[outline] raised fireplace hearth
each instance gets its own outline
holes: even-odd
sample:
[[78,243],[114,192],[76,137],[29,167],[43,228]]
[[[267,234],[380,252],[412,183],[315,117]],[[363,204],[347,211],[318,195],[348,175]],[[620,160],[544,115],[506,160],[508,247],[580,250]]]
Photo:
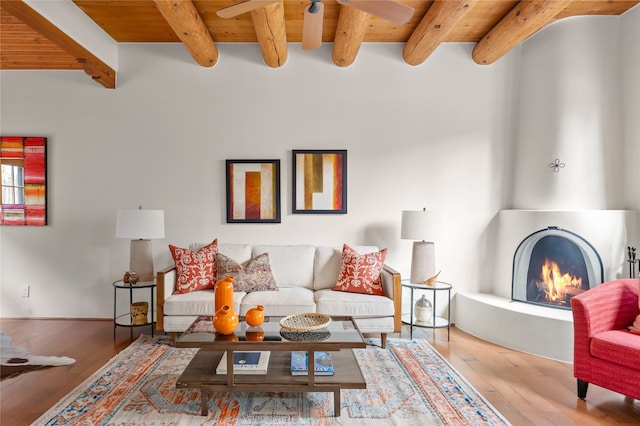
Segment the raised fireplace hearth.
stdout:
[[[573,362],[573,323],[571,309],[557,309],[559,302],[548,304],[532,303],[526,300],[514,300],[513,284],[516,275],[525,283],[524,290],[519,290],[518,298],[527,299],[527,282],[533,281],[539,290],[540,274],[555,275],[571,283],[575,287],[565,292],[563,305],[570,297],[565,293],[574,293],[584,289],[587,281],[589,288],[602,282],[624,277],[628,275],[627,247],[638,245],[638,212],[626,210],[594,210],[572,211],[542,210],[502,210],[487,229],[493,234],[488,237],[496,245],[487,249],[493,255],[494,265],[487,264],[486,275],[477,292],[458,292],[455,296],[455,323],[458,328],[480,338],[506,347],[549,358],[569,362]],[[571,252],[568,257],[576,256],[578,251],[584,260],[558,259],[556,249]],[[531,260],[531,255],[538,257],[537,250],[548,252],[543,260]],[[551,261],[548,267],[552,272],[542,272],[547,257]],[[519,271],[515,272],[515,263],[523,263]],[[529,297],[537,300],[541,295],[533,293]],[[571,268],[567,263],[576,263]],[[563,237],[562,242],[555,237]]]

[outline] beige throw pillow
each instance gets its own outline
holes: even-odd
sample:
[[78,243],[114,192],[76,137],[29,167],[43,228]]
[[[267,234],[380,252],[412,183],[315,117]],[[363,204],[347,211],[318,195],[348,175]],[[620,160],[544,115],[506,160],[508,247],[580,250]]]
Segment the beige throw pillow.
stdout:
[[277,291],[278,288],[270,266],[269,257],[268,253],[264,253],[248,261],[245,266],[240,265],[239,263],[221,253],[218,253],[216,263],[218,276],[222,277],[229,275],[234,279],[234,291],[243,292],[266,291]]

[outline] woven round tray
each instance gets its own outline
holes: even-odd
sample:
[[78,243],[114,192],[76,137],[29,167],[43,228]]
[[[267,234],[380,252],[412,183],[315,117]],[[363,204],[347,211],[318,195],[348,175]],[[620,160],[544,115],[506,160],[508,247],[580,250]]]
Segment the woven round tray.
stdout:
[[281,329],[279,334],[285,339],[291,341],[319,342],[326,340],[331,337],[331,333],[327,330],[303,331],[295,331],[291,330]]
[[304,332],[305,331],[310,331],[320,329],[326,327],[331,323],[331,319],[328,315],[319,313],[303,313],[299,314],[291,315],[280,320],[280,326],[285,329]]

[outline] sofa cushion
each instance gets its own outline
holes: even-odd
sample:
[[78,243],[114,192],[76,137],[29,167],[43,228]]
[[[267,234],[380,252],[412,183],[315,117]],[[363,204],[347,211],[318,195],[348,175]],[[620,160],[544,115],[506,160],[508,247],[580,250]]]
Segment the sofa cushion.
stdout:
[[213,288],[217,278],[216,269],[217,238],[213,242],[197,250],[187,249],[169,245],[170,251],[176,266],[177,276],[175,293],[187,293],[195,291]]
[[[222,253],[238,262],[238,263],[243,264],[251,259],[251,244],[237,243],[226,243],[218,242],[218,252]],[[189,249],[193,251],[196,251],[209,244],[207,243],[194,242],[190,244]]]
[[640,371],[640,337],[625,330],[611,330],[599,333],[591,339],[590,350],[592,356],[610,362],[629,368]]
[[334,291],[330,289],[315,291],[315,300],[317,307],[317,312],[337,316],[367,317],[376,316],[394,316],[394,307],[393,300],[385,297],[364,294]]
[[278,292],[254,292],[246,294],[242,299],[240,309],[240,315],[245,315],[248,310],[259,305],[264,305],[264,316],[286,316],[299,313],[312,312],[316,312],[316,305],[314,301],[314,295],[312,290],[298,287],[280,287]]
[[314,258],[315,251],[315,247],[310,245],[254,245],[252,251],[252,257],[268,252],[272,271],[278,287],[301,287],[309,289],[313,289]]
[[270,266],[268,253],[262,254],[250,260],[244,267],[237,262],[221,253],[218,253],[216,263],[219,276],[231,276],[234,280],[233,286],[235,291],[242,292],[265,291],[274,291],[278,290]]
[[[342,250],[338,248],[323,246],[318,246],[315,251],[314,270],[314,289],[329,289],[335,286],[337,282],[341,267],[342,259]],[[378,246],[352,246],[360,254],[370,253],[379,251]]]
[[249,261],[252,257],[252,248],[251,244],[233,243],[218,243],[218,252],[223,254],[239,263],[240,264],[244,264]]
[[380,275],[382,271],[386,254],[386,249],[373,253],[359,254],[351,247],[345,244],[343,248],[341,269],[339,274],[337,283],[333,290],[355,293],[361,293],[384,296],[385,295]]
[[[193,292],[182,294],[174,294],[165,299],[164,306],[164,315],[201,315],[214,316],[214,294],[213,290],[204,290],[202,291]],[[240,302],[246,293],[242,292],[234,292],[234,308],[238,313],[240,306]]]

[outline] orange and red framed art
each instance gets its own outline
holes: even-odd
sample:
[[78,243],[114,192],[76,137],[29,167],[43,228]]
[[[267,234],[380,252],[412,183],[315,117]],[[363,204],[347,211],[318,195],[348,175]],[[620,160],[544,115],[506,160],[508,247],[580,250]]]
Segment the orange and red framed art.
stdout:
[[0,160],[2,184],[2,190],[0,198],[0,224],[11,226],[47,226],[47,139],[42,137],[0,136]]
[[338,214],[347,214],[347,150],[292,150],[293,180],[293,213]]
[[227,213],[227,223],[281,223],[280,190],[280,160],[226,160],[226,191]]

